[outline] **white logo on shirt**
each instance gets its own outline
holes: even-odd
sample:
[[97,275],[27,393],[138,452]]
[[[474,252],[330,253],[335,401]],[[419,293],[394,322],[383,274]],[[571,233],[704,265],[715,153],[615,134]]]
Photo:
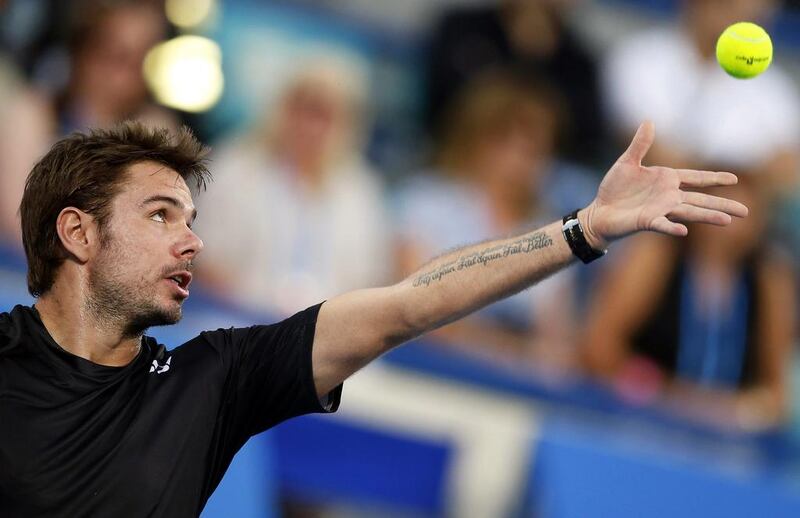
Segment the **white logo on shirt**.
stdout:
[[157,360],[153,360],[152,364],[149,371],[151,373],[155,372],[157,374],[161,374],[166,372],[170,369],[171,355],[164,364],[159,364]]

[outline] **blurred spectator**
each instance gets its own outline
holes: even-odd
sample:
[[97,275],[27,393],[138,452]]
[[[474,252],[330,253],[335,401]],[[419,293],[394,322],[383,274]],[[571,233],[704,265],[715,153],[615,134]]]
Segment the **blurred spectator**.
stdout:
[[[465,90],[452,107],[436,169],[411,182],[398,197],[398,265],[404,275],[420,267],[424,261],[443,250],[498,235],[504,235],[550,221],[591,200],[595,185],[585,177],[564,167],[553,159],[560,119],[558,99],[549,89],[513,74],[494,72],[477,80]],[[529,290],[499,302],[473,316],[443,328],[439,338],[488,352],[501,358],[533,357],[566,367],[572,364],[572,319],[573,271],[566,271],[544,281]]]
[[147,51],[166,36],[167,25],[163,13],[155,2],[130,0],[113,2],[92,0],[77,4],[73,12],[75,24],[69,44],[71,63],[71,69],[68,87],[55,99],[60,134],[91,127],[105,127],[126,119],[134,118],[156,125],[176,128],[178,122],[170,112],[150,102],[141,67]]
[[52,132],[52,115],[44,98],[28,88],[10,64],[0,54],[0,244],[22,251],[20,223],[17,216],[18,209],[28,172],[35,161],[49,148]]
[[774,63],[766,73],[753,80],[735,80],[725,74],[715,61],[715,47],[718,36],[731,23],[749,19],[767,25],[781,5],[778,0],[682,0],[679,26],[651,29],[623,41],[610,53],[604,68],[604,89],[612,122],[625,140],[643,119],[655,121],[658,135],[655,146],[648,155],[648,162],[667,165],[702,167],[702,163],[725,163],[734,168],[745,168],[764,175],[777,190],[794,183],[798,166],[798,144],[800,140],[800,101],[796,89],[779,65]]
[[201,263],[206,272],[203,276],[219,294],[266,309],[289,313],[348,289],[373,286],[386,281],[391,269],[389,261],[389,229],[387,224],[381,182],[362,157],[362,130],[366,88],[363,71],[346,57],[334,55],[305,62],[288,82],[263,131],[221,145],[213,163],[215,181],[199,201],[203,207],[197,228],[207,244]]
[[694,228],[683,249],[668,240],[647,237],[630,243],[625,265],[615,263],[604,286],[597,292],[587,334],[589,363],[598,374],[615,379],[626,393],[637,399],[666,397],[695,418],[749,427],[775,424],[785,417],[787,391],[784,369],[794,336],[795,298],[791,266],[766,249],[765,242],[776,239],[761,232],[780,195],[793,191],[800,162],[797,147],[800,142],[800,99],[792,82],[777,63],[756,79],[745,81],[731,79],[715,61],[715,41],[727,25],[746,19],[768,26],[782,4],[777,0],[682,0],[679,25],[652,29],[623,41],[609,54],[604,69],[603,86],[610,116],[620,135],[625,137],[643,118],[655,121],[658,137],[647,158],[648,163],[700,167],[723,163],[735,171],[747,171],[754,177],[735,189],[737,199],[749,198],[752,216],[723,231]]
[[566,99],[569,110],[565,119],[564,137],[560,143],[566,157],[583,161],[596,159],[603,150],[604,134],[596,66],[593,56],[583,48],[577,37],[564,20],[567,2],[563,0],[505,0],[490,5],[459,7],[445,13],[435,30],[432,39],[427,70],[428,82],[427,115],[431,128],[437,129],[450,102],[470,80],[490,68],[515,66],[532,78],[544,77],[560,90]]
[[129,118],[138,118],[154,124],[175,128],[178,122],[170,112],[150,102],[142,74],[142,64],[146,52],[166,35],[166,21],[156,2],[127,0],[114,1],[88,0],[69,5],[73,24],[69,43],[70,69],[68,86],[53,99],[25,84],[5,60],[0,65],[0,137],[0,241],[9,241],[13,247],[20,247],[19,226],[16,215],[25,179],[35,161],[57,135],[93,127],[107,126]]
[[775,425],[785,418],[788,402],[787,367],[795,334],[795,279],[790,262],[764,245],[766,236],[765,213],[770,199],[758,176],[740,175],[740,185],[716,190],[714,194],[738,199],[750,207],[750,216],[725,228],[693,226],[685,241],[651,236],[631,242],[610,266],[594,295],[587,321],[586,342],[588,364],[595,373],[614,382],[623,395],[638,402],[665,401],[692,418],[749,429]]

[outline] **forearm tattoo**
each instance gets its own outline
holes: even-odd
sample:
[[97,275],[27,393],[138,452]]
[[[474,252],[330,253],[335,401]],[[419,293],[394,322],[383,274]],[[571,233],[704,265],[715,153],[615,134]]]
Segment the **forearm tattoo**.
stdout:
[[423,273],[416,277],[413,282],[413,287],[428,286],[435,281],[439,281],[446,276],[454,272],[464,270],[479,265],[485,266],[496,260],[518,254],[529,253],[549,247],[553,244],[553,240],[544,232],[538,231],[529,236],[524,237],[510,243],[491,247],[472,253],[461,256],[456,259],[437,266],[433,269]]

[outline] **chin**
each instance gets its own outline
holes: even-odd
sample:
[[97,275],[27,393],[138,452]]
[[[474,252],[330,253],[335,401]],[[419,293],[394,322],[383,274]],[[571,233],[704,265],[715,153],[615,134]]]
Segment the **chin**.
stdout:
[[153,307],[139,313],[130,321],[125,331],[125,335],[130,336],[140,336],[149,328],[154,327],[172,325],[178,323],[182,317],[182,306],[178,301],[162,307]]
[[182,318],[182,301],[174,301],[161,308],[159,315],[161,323],[153,325],[172,325],[178,323]]

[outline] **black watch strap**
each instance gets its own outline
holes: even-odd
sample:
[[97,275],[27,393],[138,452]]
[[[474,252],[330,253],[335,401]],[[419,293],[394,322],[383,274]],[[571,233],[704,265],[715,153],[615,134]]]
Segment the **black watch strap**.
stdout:
[[605,255],[607,251],[605,250],[599,251],[592,248],[587,241],[584,232],[577,216],[579,210],[576,210],[563,217],[562,232],[567,243],[575,256],[579,258],[585,265]]

